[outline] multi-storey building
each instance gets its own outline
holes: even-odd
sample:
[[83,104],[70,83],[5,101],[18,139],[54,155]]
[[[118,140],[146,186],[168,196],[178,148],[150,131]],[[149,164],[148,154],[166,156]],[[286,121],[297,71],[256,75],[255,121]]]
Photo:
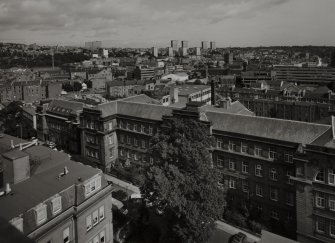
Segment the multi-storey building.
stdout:
[[172,51],[177,51],[178,49],[178,40],[171,40],[171,48],[174,50]]
[[201,43],[201,47],[203,50],[207,50],[208,48],[208,42],[206,41],[202,41]]
[[4,170],[0,172],[4,181],[1,185],[0,191],[4,193],[0,199],[0,216],[9,222],[26,236],[38,243],[53,242],[62,242],[66,243],[75,242],[104,243],[113,242],[111,187],[104,178],[102,171],[70,160],[67,155],[43,146],[21,145],[19,149],[10,149],[12,137],[5,135],[0,138],[0,144],[7,143],[7,151],[3,152],[1,157]]
[[335,83],[335,68],[315,67],[305,67],[285,66],[275,66],[271,74],[275,80],[280,81],[295,82],[293,83],[304,84],[323,85]]
[[215,50],[216,48],[216,42],[212,41],[210,43],[210,48],[211,50]]
[[181,47],[188,49],[189,47],[189,42],[187,41],[182,41],[181,43]]
[[153,79],[155,76],[155,69],[147,66],[137,66],[134,71],[134,78],[138,80],[142,80]]
[[37,107],[36,111],[37,133],[37,137],[42,141],[49,142],[53,142],[60,147],[65,150],[73,153],[80,153],[80,131],[78,130],[79,122],[79,116],[84,107],[83,103],[76,102],[63,100],[53,100],[49,103],[42,104]]

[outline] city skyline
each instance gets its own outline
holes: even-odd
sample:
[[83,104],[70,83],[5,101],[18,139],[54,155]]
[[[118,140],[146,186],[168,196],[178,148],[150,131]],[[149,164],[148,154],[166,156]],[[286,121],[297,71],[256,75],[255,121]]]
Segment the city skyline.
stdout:
[[189,46],[200,46],[201,41],[215,41],[218,47],[241,46],[305,45],[335,45],[335,33],[331,31],[335,18],[331,11],[335,8],[335,1],[329,0],[316,1],[312,0],[261,0],[257,1],[247,0],[220,0],[203,1],[199,0],[168,1],[138,0],[129,1],[107,0],[88,1],[84,0],[71,0],[71,2],[62,0],[45,1],[33,0],[20,1],[16,0],[4,0],[0,5],[0,29],[2,33],[0,41],[7,42],[70,45],[83,46],[85,41],[102,40],[105,47],[167,47],[172,39],[189,41]]

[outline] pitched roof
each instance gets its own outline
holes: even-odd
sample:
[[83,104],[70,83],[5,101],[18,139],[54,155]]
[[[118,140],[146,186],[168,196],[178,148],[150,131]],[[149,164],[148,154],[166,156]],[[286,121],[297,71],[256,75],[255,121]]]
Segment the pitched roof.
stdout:
[[117,113],[117,101],[113,101],[111,102],[105,103],[97,105],[97,106],[91,109],[96,110],[100,110],[101,112],[101,116],[102,118],[107,117],[113,115]]
[[311,143],[331,128],[331,126],[327,125],[316,124],[296,121],[277,119],[244,115],[215,112],[207,112],[206,115],[208,120],[213,123],[213,129],[218,130],[260,137],[297,143],[307,144]]
[[56,99],[51,101],[48,107],[48,111],[56,112],[60,113],[69,114],[67,113],[77,114],[77,112],[82,110],[84,108],[84,104],[79,102],[70,101],[64,100]]
[[140,94],[140,95],[133,96],[126,98],[122,99],[122,101],[130,102],[141,103],[151,104],[155,104],[159,105],[160,103],[160,102],[144,94]]

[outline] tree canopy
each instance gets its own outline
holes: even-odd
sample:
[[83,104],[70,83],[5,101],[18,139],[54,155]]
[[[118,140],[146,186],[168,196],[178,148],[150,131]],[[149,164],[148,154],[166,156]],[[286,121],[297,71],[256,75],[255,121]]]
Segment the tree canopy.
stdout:
[[210,134],[207,125],[196,120],[171,117],[163,121],[160,127],[160,131],[152,138],[149,152],[152,156],[151,164],[145,168],[144,184],[142,188],[145,193],[146,197],[154,198],[156,205],[166,205],[166,209],[174,219],[170,221],[172,232],[174,236],[173,242],[205,242],[209,237],[214,221],[222,217],[224,210],[224,191],[219,186],[220,174],[212,167],[211,154],[210,149],[214,144],[214,140]]

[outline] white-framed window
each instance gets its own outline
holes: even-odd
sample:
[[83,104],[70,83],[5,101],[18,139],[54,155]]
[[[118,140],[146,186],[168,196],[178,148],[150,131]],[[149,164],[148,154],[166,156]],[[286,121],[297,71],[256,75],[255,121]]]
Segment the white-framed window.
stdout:
[[324,183],[325,181],[325,174],[324,170],[319,170],[316,174],[314,179],[316,182],[320,182]]
[[97,225],[99,221],[99,217],[98,210],[95,210],[92,215],[92,220],[93,226]]
[[217,139],[217,148],[223,148],[223,140],[221,139]]
[[329,225],[329,233],[331,237],[335,237],[335,220],[330,220]]
[[145,126],[143,125],[141,125],[141,132],[144,133],[145,133]]
[[293,156],[294,155],[285,153],[284,156],[284,161],[288,163],[293,163]]
[[262,153],[262,148],[258,146],[255,146],[255,153],[254,151],[255,156],[260,157]]
[[91,195],[93,193],[101,188],[101,176],[99,175],[94,178],[90,179],[86,184],[84,184],[85,191],[85,195],[86,197]]
[[55,215],[60,212],[61,212],[62,209],[61,196],[57,196],[51,200],[52,210],[53,215]]
[[229,181],[229,188],[234,189],[236,188],[236,180],[232,178],[230,178]]
[[120,148],[120,155],[123,156],[124,156],[124,152],[123,148]]
[[316,192],[315,197],[315,206],[319,208],[324,208],[325,206],[325,194],[321,192]]
[[229,147],[228,147],[230,151],[234,151],[235,149],[235,145],[233,141],[229,141]]
[[9,223],[15,227],[15,228],[21,232],[23,232],[23,218],[21,217],[16,217],[12,219],[12,221],[11,219]]
[[245,192],[249,191],[249,185],[247,180],[242,180],[242,188],[243,192]]
[[138,139],[134,137],[134,146],[138,146]]
[[105,231],[103,231],[105,230],[101,231],[99,235],[100,237],[100,243],[105,243]]
[[113,144],[114,144],[114,137],[112,133],[108,138],[108,141],[110,145]]
[[99,219],[100,221],[104,219],[105,217],[104,205],[103,205],[99,207]]
[[276,181],[278,180],[278,174],[276,168],[271,168],[270,171],[269,175],[270,173],[270,179]]
[[149,134],[152,135],[153,133],[153,127],[151,126],[149,126]]
[[297,166],[296,169],[296,175],[299,176],[303,176],[304,174],[304,170],[302,166]]
[[112,130],[113,128],[113,122],[112,121],[108,123],[108,130]]
[[333,169],[329,169],[328,172],[328,184],[331,185],[335,185],[335,174]]
[[86,218],[86,229],[88,232],[91,228],[92,230],[92,216],[90,215],[89,214]]
[[138,155],[135,151],[134,156],[134,160],[136,160],[137,162],[138,158]]
[[263,187],[261,185],[257,184],[256,185],[256,195],[262,197],[263,197]]
[[231,159],[228,160],[229,164],[229,170],[231,170],[235,171],[236,169],[236,165],[235,161],[234,161]]
[[217,166],[221,168],[224,166],[224,161],[222,157],[218,156],[217,159]]
[[127,158],[131,158],[131,154],[129,150],[127,152]]
[[45,222],[47,218],[47,213],[46,208],[48,207],[44,204],[40,204],[33,210],[35,210],[36,222],[37,225],[39,225]]
[[320,233],[325,233],[326,227],[326,219],[322,217],[318,216],[316,218],[316,231]]
[[271,218],[277,220],[279,220],[279,214],[277,210],[272,210],[271,213]]
[[335,211],[335,195],[333,195],[329,194],[328,202],[329,210],[334,211]]
[[124,143],[124,135],[122,133],[120,136],[120,142],[123,143]]
[[272,159],[276,159],[277,155],[277,152],[273,151],[274,150],[269,149],[269,158]]
[[133,129],[134,127],[134,131],[138,131],[138,125],[136,124],[134,124]]
[[129,136],[127,136],[127,144],[131,144],[131,137]]
[[242,162],[242,173],[248,174],[249,172],[249,166],[247,162]]
[[278,189],[272,188],[270,188],[270,199],[274,201],[278,201]]
[[247,153],[247,149],[248,147],[246,143],[241,142],[241,153]]
[[256,164],[255,167],[255,176],[262,177],[262,165],[258,164]]
[[286,204],[290,206],[293,206],[294,205],[295,197],[294,193],[290,192],[287,192],[286,195]]
[[63,230],[63,243],[69,243],[70,241],[70,230],[68,226],[67,228]]
[[114,157],[114,147],[111,147],[109,150],[109,157],[112,158]]

